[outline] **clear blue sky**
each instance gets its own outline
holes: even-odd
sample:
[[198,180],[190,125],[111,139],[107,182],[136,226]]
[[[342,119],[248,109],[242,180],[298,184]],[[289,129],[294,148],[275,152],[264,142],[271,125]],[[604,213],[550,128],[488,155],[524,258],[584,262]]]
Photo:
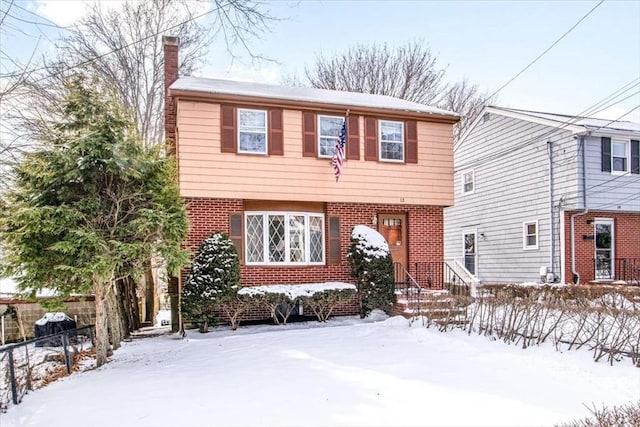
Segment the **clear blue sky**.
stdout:
[[[359,43],[386,43],[393,46],[412,40],[427,42],[443,67],[447,67],[447,80],[455,81],[465,77],[489,91],[496,90],[554,42],[596,4],[598,0],[580,1],[317,1],[293,1],[266,2],[266,8],[282,21],[272,23],[272,31],[251,42],[252,51],[277,60],[251,65],[247,56],[232,63],[228,55],[220,45],[212,47],[208,64],[199,74],[207,76],[279,83],[281,78],[295,74],[302,75],[305,64],[310,65],[318,53],[333,54]],[[640,77],[640,0],[607,0],[543,57],[499,94],[498,104],[511,107],[577,114],[632,80]],[[19,4],[63,24],[69,24],[79,9],[79,2],[17,0]],[[614,118],[640,104],[640,93],[598,115]],[[625,118],[640,122],[640,108]],[[33,43],[35,39],[24,36],[25,40],[14,45]],[[25,32],[38,34],[39,30],[25,27]],[[0,0],[3,10],[10,0]],[[55,31],[46,31],[50,38],[55,37]],[[639,85],[627,95],[640,90]]]

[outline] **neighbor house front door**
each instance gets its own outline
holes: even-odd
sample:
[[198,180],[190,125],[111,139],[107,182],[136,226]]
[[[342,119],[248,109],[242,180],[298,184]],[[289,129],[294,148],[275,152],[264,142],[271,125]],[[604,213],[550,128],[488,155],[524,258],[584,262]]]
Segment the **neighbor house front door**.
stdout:
[[383,214],[378,214],[378,230],[386,240],[389,246],[392,258],[395,263],[401,263],[406,269],[408,262],[407,247],[407,215],[404,213],[385,213]]

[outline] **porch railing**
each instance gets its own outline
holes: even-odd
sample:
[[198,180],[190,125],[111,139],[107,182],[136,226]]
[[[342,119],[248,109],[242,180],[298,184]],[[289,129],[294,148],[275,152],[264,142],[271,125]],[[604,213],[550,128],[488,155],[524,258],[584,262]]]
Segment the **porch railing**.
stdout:
[[[474,283],[472,282],[457,270],[456,266],[452,266],[446,261],[435,261],[431,262],[421,262],[409,264],[406,269],[406,274],[410,276],[422,290],[447,290],[451,293],[457,295],[468,295],[473,296]],[[400,280],[404,280],[404,278],[397,278],[396,283]]]
[[413,307],[412,313],[415,318],[421,316],[421,295],[423,291],[422,287],[417,281],[401,263],[396,262],[394,265],[395,281],[396,295],[399,295],[406,299],[407,303],[407,307]]

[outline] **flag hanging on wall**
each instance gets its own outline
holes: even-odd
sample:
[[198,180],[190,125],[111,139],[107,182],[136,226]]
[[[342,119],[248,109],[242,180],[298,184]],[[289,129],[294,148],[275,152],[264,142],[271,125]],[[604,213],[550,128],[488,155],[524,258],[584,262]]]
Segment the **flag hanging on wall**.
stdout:
[[346,118],[344,121],[335,146],[335,152],[331,162],[336,180],[336,182],[338,181],[342,171],[343,161],[345,157],[346,133]]

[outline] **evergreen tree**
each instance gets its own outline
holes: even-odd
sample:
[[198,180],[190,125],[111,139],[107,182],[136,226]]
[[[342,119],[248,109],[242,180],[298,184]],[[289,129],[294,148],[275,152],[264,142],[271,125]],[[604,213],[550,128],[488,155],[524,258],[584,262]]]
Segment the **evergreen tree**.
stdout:
[[[347,255],[351,268],[351,276],[355,277],[360,309],[360,315],[363,319],[375,308],[381,309],[388,313],[391,311],[394,301],[394,271],[392,258],[387,244],[380,234],[366,226],[356,226],[352,234],[350,248]],[[376,235],[377,239],[369,239],[371,235]]]
[[114,346],[119,344],[119,309],[114,283],[120,277],[137,275],[154,252],[164,258],[170,272],[177,272],[187,259],[180,247],[187,230],[186,212],[180,201],[172,159],[161,158],[156,151],[146,150],[139,143],[135,124],[110,96],[83,84],[81,78],[75,78],[67,84],[67,95],[61,107],[61,119],[55,123],[54,130],[41,144],[41,148],[27,155],[16,167],[16,183],[0,216],[0,239],[4,246],[3,274],[16,276],[20,288],[34,294],[42,288],[53,289],[61,298],[75,293],[95,295],[96,313],[96,353],[98,367],[106,362],[109,345],[109,329]]
[[181,302],[183,314],[187,320],[199,323],[201,332],[206,332],[209,325],[215,321],[214,311],[216,307],[229,298],[237,295],[240,279],[240,271],[238,254],[233,243],[226,234],[218,232],[203,241],[199,248],[192,264],[190,273],[183,289]]

